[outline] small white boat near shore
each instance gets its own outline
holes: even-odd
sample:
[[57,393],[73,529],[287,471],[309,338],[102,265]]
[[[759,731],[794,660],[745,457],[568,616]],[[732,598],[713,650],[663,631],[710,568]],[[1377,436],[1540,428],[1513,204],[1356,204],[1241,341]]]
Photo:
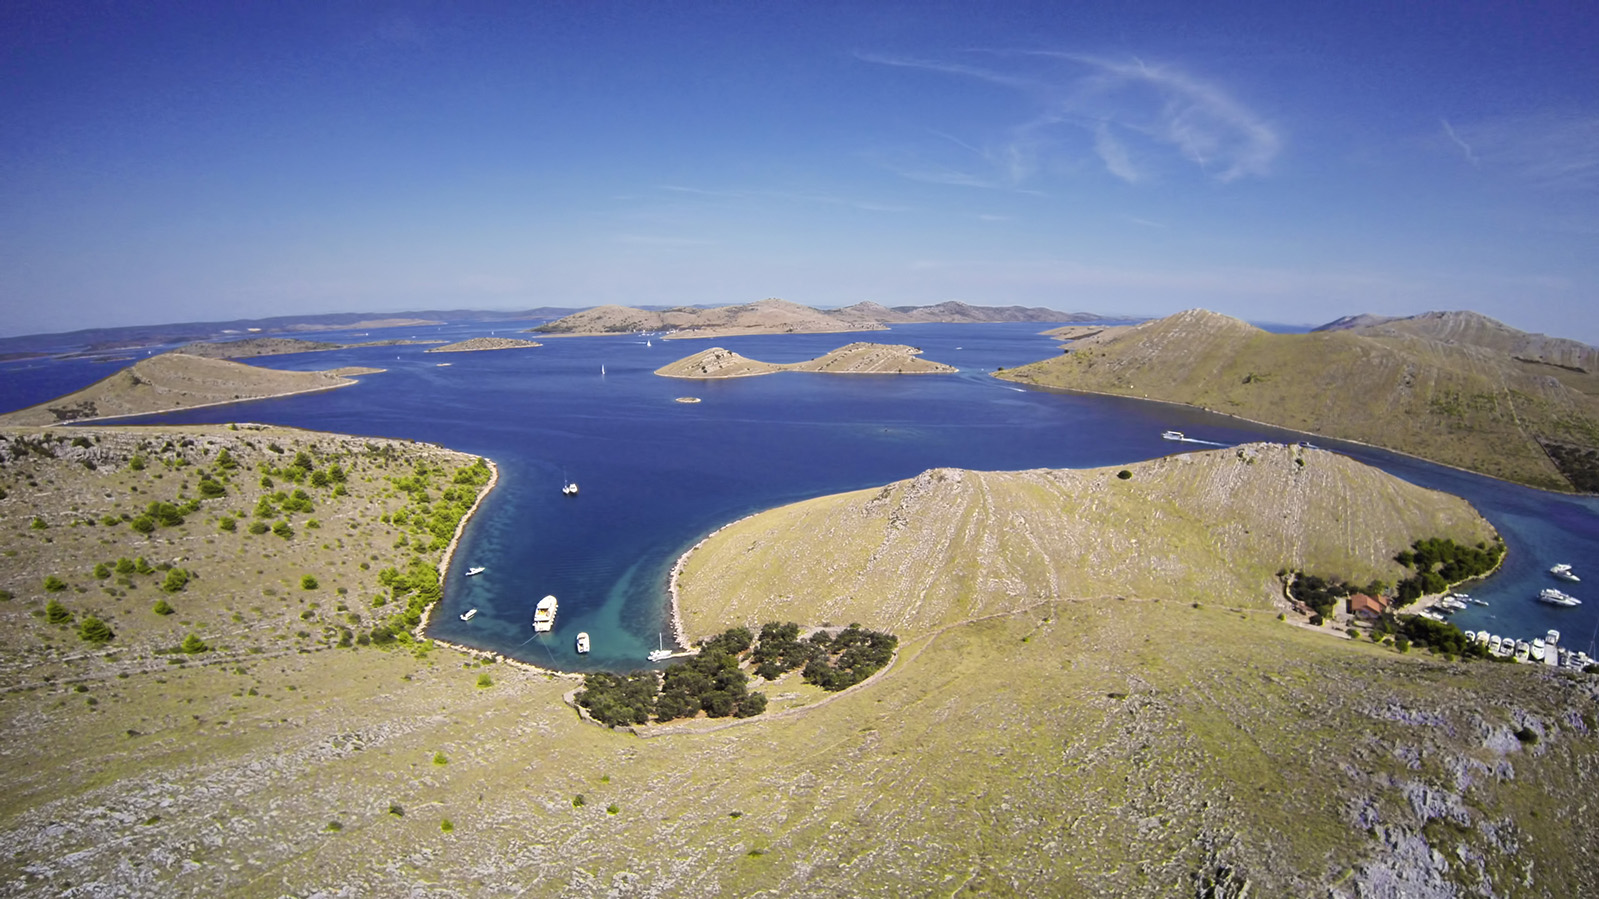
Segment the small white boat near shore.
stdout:
[[648,660],[652,662],[662,661],[673,656],[673,651],[664,649],[664,643],[663,638],[658,632],[658,649],[648,653]]
[[459,616],[460,620],[465,621],[469,621],[480,611],[476,608],[472,608]]
[[588,632],[581,632],[576,635],[575,645],[577,654],[586,654],[590,652],[590,638]]
[[481,574],[486,570],[485,567],[479,566],[473,566],[475,567],[470,567],[465,571],[464,576],[469,577],[475,576]]

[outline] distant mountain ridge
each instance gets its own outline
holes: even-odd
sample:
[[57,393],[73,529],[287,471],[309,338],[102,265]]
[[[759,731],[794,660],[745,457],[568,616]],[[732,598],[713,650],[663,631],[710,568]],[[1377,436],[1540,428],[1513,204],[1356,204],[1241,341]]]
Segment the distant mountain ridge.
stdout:
[[911,306],[887,307],[869,301],[833,310],[816,309],[773,297],[755,303],[717,307],[678,307],[659,311],[635,307],[603,306],[579,312],[530,330],[540,333],[577,335],[669,330],[674,337],[702,337],[765,333],[826,333],[856,330],[877,330],[892,324],[921,323],[1065,322],[1098,320],[1102,317],[1088,313],[1065,313],[1037,307],[981,307],[953,301],[922,307]]
[[999,377],[1018,382],[1182,403],[1300,431],[1373,444],[1493,476],[1550,489],[1595,491],[1599,477],[1599,378],[1587,364],[1592,347],[1516,331],[1476,313],[1436,313],[1391,321],[1366,319],[1303,334],[1271,334],[1239,320],[1204,310],[1189,310],[1165,318],[1084,338],[1068,345],[1065,355],[1001,373]]

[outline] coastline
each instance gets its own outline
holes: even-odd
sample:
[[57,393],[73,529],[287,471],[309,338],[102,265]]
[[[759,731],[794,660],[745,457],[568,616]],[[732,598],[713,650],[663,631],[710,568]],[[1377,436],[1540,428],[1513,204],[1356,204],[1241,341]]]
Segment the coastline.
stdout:
[[672,567],[668,580],[669,612],[670,626],[674,636],[674,642],[681,647],[688,648],[688,643],[682,621],[679,597],[678,580],[691,555],[713,537],[727,529],[759,514],[764,510],[760,510],[748,514],[721,526],[707,534],[677,558]]
[[491,459],[481,456],[491,470],[491,477],[480,491],[472,506],[458,523],[454,533],[437,567],[441,586],[441,599],[428,605],[423,611],[420,621],[412,633],[416,639],[479,657],[490,658],[499,663],[532,673],[581,681],[583,674],[548,669],[507,656],[497,651],[487,650],[445,640],[429,637],[426,632],[430,626],[434,612],[442,600],[448,570],[466,526],[497,484],[499,476],[498,465]]

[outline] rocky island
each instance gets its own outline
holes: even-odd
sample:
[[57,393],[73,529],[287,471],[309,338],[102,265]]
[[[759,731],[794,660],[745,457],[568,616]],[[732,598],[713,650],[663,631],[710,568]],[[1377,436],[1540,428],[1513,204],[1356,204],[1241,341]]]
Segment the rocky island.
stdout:
[[495,337],[477,337],[462,341],[428,349],[426,353],[491,351],[498,350],[539,347],[543,344],[529,340]]
[[708,338],[754,334],[823,333],[886,329],[887,325],[917,323],[1052,322],[1094,320],[1098,317],[1087,313],[1064,313],[1037,307],[981,307],[953,301],[925,307],[904,306],[890,308],[869,301],[837,309],[818,309],[770,297],[756,303],[715,307],[681,307],[659,311],[612,305],[588,309],[532,329],[537,333],[582,336],[624,333],[661,332],[665,339]]
[[709,348],[662,367],[654,373],[665,377],[708,379],[755,376],[787,371],[839,374],[912,374],[951,373],[957,371],[955,367],[919,358],[921,349],[909,346],[856,342],[832,351],[820,357],[795,363],[771,363],[748,359],[735,352],[718,347]]
[[279,370],[173,352],[146,358],[79,391],[36,406],[0,415],[0,425],[45,425],[157,413],[333,389],[354,385],[357,376],[382,372],[382,368],[348,367],[309,372]]

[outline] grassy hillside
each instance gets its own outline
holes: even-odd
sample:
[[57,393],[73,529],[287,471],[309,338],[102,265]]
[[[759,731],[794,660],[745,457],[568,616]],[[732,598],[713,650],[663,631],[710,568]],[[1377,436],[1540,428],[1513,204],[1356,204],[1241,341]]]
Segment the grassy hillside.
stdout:
[[0,415],[0,425],[29,426],[152,413],[344,387],[356,383],[351,376],[382,371],[368,368],[349,368],[310,372],[275,370],[220,359],[206,358],[174,352],[146,358],[77,392],[25,409]]
[[1572,490],[1572,480],[1551,459],[1543,444],[1563,444],[1587,450],[1599,446],[1599,376],[1518,359],[1497,349],[1395,332],[1381,337],[1347,330],[1282,335],[1264,332],[1242,322],[1202,310],[1194,310],[1076,342],[1062,356],[1003,372],[997,376],[1017,382],[1178,402],[1298,430],[1369,443],[1518,482],[1553,489]]
[[919,358],[921,350],[910,346],[855,342],[813,359],[794,363],[769,363],[752,360],[720,347],[713,347],[668,364],[654,373],[666,377],[700,379],[742,377],[788,371],[819,372],[837,374],[862,374],[945,373],[956,371],[955,367]]
[[878,489],[819,498],[734,523],[690,556],[679,579],[680,589],[696,598],[683,609],[685,627],[697,638],[732,624],[758,625],[769,620],[852,622],[901,634],[923,632],[966,619],[1018,611],[1041,600],[1078,597],[1198,600],[1276,612],[1282,588],[1276,572],[1285,568],[1340,574],[1359,584],[1378,577],[1394,583],[1404,571],[1391,557],[1418,536],[1444,536],[1468,544],[1494,539],[1494,531],[1463,500],[1416,487],[1339,455],[1315,449],[1264,444],[1174,456],[1123,469],[986,472],[940,469]]
[[[1586,798],[1595,791],[1594,682],[1514,665],[1465,664],[1338,639],[1278,622],[1256,592],[1188,597],[1148,579],[1125,599],[1081,599],[1070,590],[1121,578],[1092,570],[1093,549],[1057,569],[1059,595],[1023,606],[1007,595],[1016,573],[974,577],[965,604],[987,617],[907,617],[898,660],[876,682],[820,702],[791,679],[763,686],[793,711],[710,732],[642,738],[585,724],[560,700],[573,683],[439,647],[336,645],[350,611],[368,617],[377,569],[419,554],[392,511],[412,502],[392,479],[427,466],[470,462],[433,447],[291,432],[214,429],[86,430],[87,448],[64,438],[0,465],[7,573],[0,719],[9,737],[0,748],[0,878],[9,893],[147,896],[199,895],[692,896],[1161,896],[1418,895],[1579,896],[1599,889],[1594,863],[1579,847],[1599,839]],[[1457,516],[1468,535],[1482,528],[1457,501],[1402,486],[1380,487],[1375,512],[1359,500],[1383,478],[1325,454],[1307,453],[1300,513],[1229,521],[1251,505],[1223,494],[1292,498],[1269,448],[1253,464],[1221,453],[1138,464],[1116,486],[1177,503],[1185,479],[1205,486],[1147,526],[1120,516],[1137,510],[1083,479],[1058,490],[1040,473],[962,475],[909,494],[918,480],[848,497],[863,520],[886,508],[906,535],[938,533],[939,496],[973,490],[971,541],[930,546],[953,572],[992,537],[1000,549],[1058,530],[1118,549],[1165,534],[1185,545],[1234,523],[1251,529],[1210,552],[1177,551],[1179,585],[1253,584],[1266,534],[1317,559],[1365,559],[1368,550],[1298,539],[1294,522],[1369,515],[1333,536],[1350,540],[1382,517]],[[317,509],[295,515],[292,539],[218,532],[214,515],[254,498],[255,463],[278,458],[268,444],[347,460],[347,494],[311,488]],[[214,468],[221,440],[237,441],[241,473],[185,524],[149,535],[80,519],[178,496],[197,470]],[[97,580],[93,560],[134,554],[193,562],[200,576],[172,600],[174,615],[155,616],[152,575]],[[834,596],[886,533],[838,519],[836,566],[796,569],[789,592]],[[118,637],[99,649],[40,616],[53,594],[78,614],[106,614]],[[764,539],[810,549],[812,520],[782,508],[751,520]],[[701,580],[682,594],[690,621],[723,607]],[[214,647],[195,654],[157,652],[193,629]],[[914,561],[897,537],[872,569]],[[731,528],[706,543],[707,558],[747,534]],[[32,585],[53,570],[70,584],[62,595]],[[760,549],[746,565],[798,564]],[[132,470],[128,452],[143,440],[149,462]],[[788,531],[760,526],[767,515],[792,523]],[[916,611],[887,592],[878,602]]]

